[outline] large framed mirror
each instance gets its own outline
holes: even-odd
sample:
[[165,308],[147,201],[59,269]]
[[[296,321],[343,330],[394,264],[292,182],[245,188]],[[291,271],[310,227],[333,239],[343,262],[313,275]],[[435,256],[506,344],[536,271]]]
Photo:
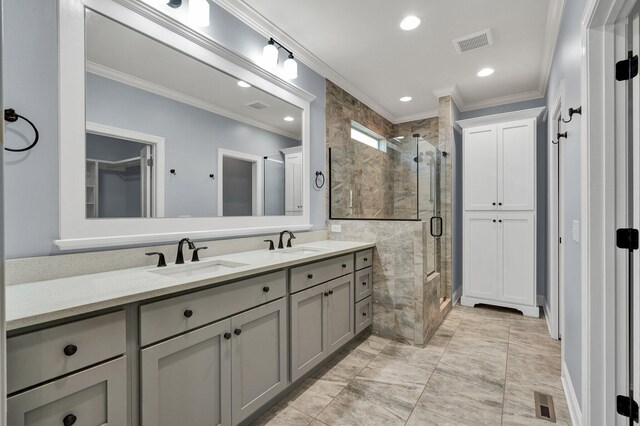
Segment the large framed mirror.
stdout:
[[60,120],[61,210],[60,239],[55,243],[63,249],[165,241],[184,236],[198,238],[265,233],[286,227],[296,230],[309,229],[309,106],[313,96],[226,49],[205,36],[142,2],[131,0],[60,0]]

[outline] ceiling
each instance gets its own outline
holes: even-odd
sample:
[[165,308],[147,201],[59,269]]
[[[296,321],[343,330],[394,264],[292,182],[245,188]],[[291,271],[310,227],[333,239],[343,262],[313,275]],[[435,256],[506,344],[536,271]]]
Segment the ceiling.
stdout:
[[[94,12],[88,12],[87,17],[87,71],[206,110],[301,141],[302,129],[302,113],[300,109],[272,95],[254,87],[242,88],[237,85],[238,80],[193,58]],[[258,111],[246,105],[257,101],[269,106]],[[293,117],[294,121],[288,122],[284,120],[285,116]]]
[[[311,1],[291,0],[215,0],[223,6],[234,11],[259,30],[268,31],[275,37],[281,37],[301,60],[354,95],[391,121],[398,122],[437,115],[438,96],[451,94],[462,111],[542,97],[546,89],[546,83],[562,13],[563,0],[336,0]],[[452,40],[488,28],[492,30],[494,45],[458,55]],[[415,31],[403,31],[398,25],[406,15],[416,15],[423,21]],[[495,68],[495,74],[481,79],[475,74],[484,67]],[[404,96],[413,96],[412,102],[402,103],[399,99]]]

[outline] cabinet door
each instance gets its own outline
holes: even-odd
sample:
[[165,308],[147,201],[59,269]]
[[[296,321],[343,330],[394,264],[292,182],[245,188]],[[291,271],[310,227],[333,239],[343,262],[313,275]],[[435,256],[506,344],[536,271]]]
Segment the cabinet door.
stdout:
[[225,320],[141,350],[141,425],[146,426],[170,426],[231,425],[230,405],[231,401],[231,346],[230,339],[230,320]]
[[498,199],[497,188],[498,177],[497,172],[498,166],[497,155],[497,138],[495,125],[465,129],[463,145],[464,179],[464,198],[465,210],[495,210]]
[[515,212],[511,213],[499,213],[499,219],[500,257],[501,261],[500,268],[502,272],[500,299],[504,301],[532,306],[535,305],[536,283],[535,278],[536,274],[535,267],[535,217],[533,213],[523,212]]
[[464,253],[463,257],[464,267],[464,276],[463,291],[465,296],[494,299],[498,296],[498,284],[499,280],[498,267],[498,226],[496,213],[467,213],[465,217],[464,240]]
[[334,352],[351,339],[354,335],[354,288],[353,273],[327,283],[329,295],[326,299],[327,305],[327,325],[329,354]]
[[290,295],[291,317],[291,380],[295,381],[321,362],[328,354],[327,340],[328,340],[325,298],[324,294],[327,290],[327,285],[318,285],[309,289]]
[[287,300],[283,298],[233,317],[231,323],[233,331],[232,344],[232,423],[237,425],[287,387],[287,367],[288,363],[287,350]]
[[125,356],[55,381],[8,398],[8,424],[12,426],[45,426],[71,424],[86,426],[120,426],[128,424],[127,415],[127,388],[126,379],[127,369]]
[[535,144],[535,120],[531,119],[498,125],[498,201],[500,210],[533,210],[535,202],[535,159],[536,155]]

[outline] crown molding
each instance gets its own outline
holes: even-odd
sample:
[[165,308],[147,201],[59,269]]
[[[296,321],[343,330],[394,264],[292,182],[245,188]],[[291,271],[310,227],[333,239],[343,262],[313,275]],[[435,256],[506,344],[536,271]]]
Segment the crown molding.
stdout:
[[267,124],[260,121],[245,117],[237,113],[214,104],[185,94],[128,74],[122,72],[91,61],[87,61],[86,68],[87,72],[151,93],[182,103],[237,121],[274,133],[296,140],[301,140],[301,135],[283,130]]
[[449,96],[451,97],[460,111],[464,111],[466,104],[456,84],[452,86],[446,87],[434,90],[432,92],[438,99],[442,97]]
[[389,121],[395,122],[395,116],[383,107],[369,96],[356,87],[336,71],[308,50],[285,32],[268,20],[254,9],[241,0],[212,0],[218,5],[233,15],[248,26],[268,39],[272,37],[286,45],[289,49],[294,51],[295,58],[322,76],[330,80]]
[[460,110],[464,112],[486,108],[509,104],[519,102],[542,98],[545,95],[537,90],[526,92],[517,94],[504,96],[465,104],[465,108]]
[[541,96],[545,96],[553,62],[555,50],[561,27],[566,1],[564,0],[550,0],[547,16],[545,36],[539,79],[538,90]]
[[540,117],[546,109],[546,107],[537,107],[539,108],[534,108],[515,111],[511,111],[506,113],[495,114],[486,116],[476,117],[468,119],[455,121],[460,127],[462,129],[480,126],[495,124],[502,122],[514,121],[534,118],[536,119]]

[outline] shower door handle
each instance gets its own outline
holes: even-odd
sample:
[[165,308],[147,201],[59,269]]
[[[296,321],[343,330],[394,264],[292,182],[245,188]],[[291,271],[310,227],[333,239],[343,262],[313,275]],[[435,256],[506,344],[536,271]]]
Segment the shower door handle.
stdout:
[[[431,236],[435,238],[439,238],[442,236],[443,232],[443,222],[442,217],[438,216],[433,216],[430,221],[430,230]],[[438,221],[438,227],[437,225],[438,233],[434,233],[434,223]]]

